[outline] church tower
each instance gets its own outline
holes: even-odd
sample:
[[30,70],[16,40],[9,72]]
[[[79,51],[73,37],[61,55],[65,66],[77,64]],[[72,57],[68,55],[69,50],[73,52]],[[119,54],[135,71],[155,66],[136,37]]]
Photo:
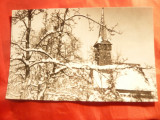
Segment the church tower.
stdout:
[[101,23],[100,21],[101,25],[100,27],[98,41],[94,44],[95,52],[95,59],[97,63],[97,65],[102,65],[100,66],[111,64],[112,60],[111,62],[111,54],[112,44],[108,41],[107,36],[107,32],[105,26],[106,28],[104,17],[104,8],[102,8]]

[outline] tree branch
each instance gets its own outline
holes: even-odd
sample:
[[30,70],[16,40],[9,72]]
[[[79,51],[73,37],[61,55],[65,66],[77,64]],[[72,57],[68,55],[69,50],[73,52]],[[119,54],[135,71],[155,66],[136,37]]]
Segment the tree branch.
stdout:
[[37,44],[35,48],[37,48],[43,40],[45,40],[48,36],[53,35],[60,32],[61,31],[55,31],[57,32],[52,32],[47,34],[42,38],[41,39],[38,44]]
[[10,59],[12,61],[17,60],[21,61],[26,67],[27,63],[21,58],[14,58]]
[[52,59],[52,57],[47,53],[43,50],[41,49],[25,49],[21,47],[21,46],[16,43],[11,42],[11,44],[18,46],[21,50],[28,52],[30,51],[31,52],[37,52],[45,54],[47,56]]
[[113,32],[119,34],[121,34],[121,32],[115,31],[113,28],[114,28],[118,25],[115,25],[112,29],[107,28],[105,25],[101,24],[100,23],[96,21],[91,18],[84,15],[74,15],[69,18],[64,21],[66,21],[70,20],[75,17],[81,17],[86,18],[101,26],[102,26],[110,32],[112,33]]
[[21,21],[24,23],[24,24],[27,30],[28,27],[24,20]]

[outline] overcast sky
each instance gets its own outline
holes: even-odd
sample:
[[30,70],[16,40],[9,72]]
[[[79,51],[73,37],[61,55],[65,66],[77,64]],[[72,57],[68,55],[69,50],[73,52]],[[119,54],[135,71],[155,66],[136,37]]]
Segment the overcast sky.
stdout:
[[[111,39],[112,46],[113,46],[112,54],[114,57],[117,53],[122,55],[122,57],[127,58],[129,63],[138,63],[142,64],[146,63],[147,64],[154,65],[155,59],[154,55],[154,51],[153,20],[152,9],[150,8],[105,8],[104,10],[105,18],[105,22],[107,26],[107,27],[111,27],[118,23],[118,25],[116,29],[121,31],[123,33],[120,35],[114,35]],[[93,46],[98,39],[99,27],[100,26],[94,25],[94,31],[89,31],[88,25],[88,21],[84,19],[81,19],[81,22],[77,22],[80,23],[76,26],[75,31],[76,36],[78,36],[82,42],[82,48],[83,56],[86,60],[88,57],[88,51],[90,50],[90,46]],[[92,18],[97,21],[100,21],[101,15],[101,8],[84,8],[79,11],[83,14],[89,14],[91,18]]]
[[[123,33],[120,35],[115,35],[111,37],[112,49],[112,56],[114,56],[118,53],[119,55],[120,53],[123,58],[128,58],[127,62],[131,63],[144,64],[154,65],[155,63],[154,51],[153,20],[152,9],[150,8],[104,8],[105,20],[107,27],[111,27],[118,23],[116,30],[120,31]],[[95,24],[94,23],[94,27],[93,31],[89,31],[88,20],[82,18],[76,23],[78,23],[73,30],[74,34],[79,38],[82,44],[81,52],[81,56],[85,59],[88,59],[90,49],[95,43],[98,39],[99,30],[99,26]],[[91,18],[99,22],[100,22],[101,14],[101,8],[80,8],[80,13],[85,15],[89,14]],[[33,21],[32,26],[33,28],[38,29],[42,24],[39,17],[43,16],[39,16]],[[12,32],[12,38],[13,36],[15,40],[17,35],[18,36],[20,30],[16,27],[14,27]]]

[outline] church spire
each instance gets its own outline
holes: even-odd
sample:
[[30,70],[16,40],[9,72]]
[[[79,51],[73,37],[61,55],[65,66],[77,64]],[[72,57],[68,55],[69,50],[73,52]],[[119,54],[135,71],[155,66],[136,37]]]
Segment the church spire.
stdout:
[[105,23],[104,12],[104,8],[102,8],[101,19],[100,25],[101,24],[99,32],[99,37],[103,38],[101,39],[103,40],[107,40],[107,36],[105,26],[106,26]]
[[101,20],[100,22],[101,26],[100,24],[99,36],[98,41],[94,44],[95,52],[95,60],[97,63],[97,65],[107,65],[112,63],[111,56],[112,45],[107,39],[107,35],[106,31],[107,33],[105,26],[106,28],[104,17],[104,8],[102,8]]

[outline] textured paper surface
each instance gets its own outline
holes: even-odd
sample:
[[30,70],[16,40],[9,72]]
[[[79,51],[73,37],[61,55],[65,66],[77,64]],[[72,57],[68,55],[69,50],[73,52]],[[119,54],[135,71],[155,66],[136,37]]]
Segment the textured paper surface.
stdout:
[[93,103],[87,102],[41,102],[27,101],[25,102],[20,100],[16,101],[5,100],[7,86],[8,76],[9,71],[10,53],[10,41],[11,35],[10,33],[11,29],[10,18],[11,14],[11,10],[16,9],[20,9],[43,8],[47,8],[70,7],[103,7],[101,6],[110,7],[142,7],[146,6],[149,7],[153,7],[154,11],[153,13],[154,19],[154,36],[155,50],[157,78],[158,92],[159,94],[159,67],[160,63],[159,58],[159,42],[160,38],[159,34],[160,22],[159,24],[160,19],[159,12],[160,4],[158,0],[154,1],[150,1],[142,0],[143,1],[135,0],[129,0],[120,1],[122,0],[102,1],[87,1],[83,0],[77,1],[52,1],[48,0],[44,1],[28,1],[23,0],[23,2],[18,0],[12,1],[7,0],[3,1],[0,1],[0,5],[1,13],[0,26],[4,29],[0,29],[0,63],[1,63],[0,67],[1,71],[0,78],[0,118],[3,119],[40,119],[38,120],[45,119],[57,119],[61,120],[66,119],[121,119],[160,119],[159,111],[160,106],[159,102],[151,103],[119,103],[111,102],[101,103],[91,102]]
[[21,10],[12,10],[12,17],[11,51],[10,60],[10,68],[7,92],[6,97],[8,99],[42,100],[65,101],[88,101],[107,102],[111,101],[132,102],[150,102],[157,101],[157,91],[156,82],[154,49],[153,32],[153,27],[152,8],[62,8],[60,9],[43,9]]

